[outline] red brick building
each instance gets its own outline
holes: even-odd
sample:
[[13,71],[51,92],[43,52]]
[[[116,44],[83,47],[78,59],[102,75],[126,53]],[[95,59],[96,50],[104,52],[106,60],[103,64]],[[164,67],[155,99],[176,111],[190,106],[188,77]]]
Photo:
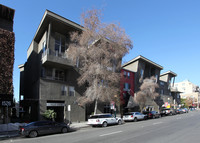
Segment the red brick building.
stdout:
[[134,83],[135,79],[135,73],[129,70],[123,69],[121,69],[121,73],[120,88],[120,97],[121,103],[123,110],[123,112],[127,112],[125,111],[129,109],[126,108],[129,100],[130,96],[134,96],[134,90],[135,84],[134,86],[135,82]]

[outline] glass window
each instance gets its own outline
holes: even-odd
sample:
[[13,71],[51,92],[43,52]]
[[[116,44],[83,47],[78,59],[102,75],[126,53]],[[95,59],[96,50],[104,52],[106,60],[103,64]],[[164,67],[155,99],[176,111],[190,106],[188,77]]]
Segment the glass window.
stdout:
[[55,40],[55,51],[56,55],[60,54],[65,52],[66,49],[65,44],[65,40],[64,36],[60,35],[61,34],[56,33]]
[[75,96],[75,90],[73,86],[70,86],[69,89],[69,96]]
[[46,47],[46,42],[45,40],[42,44],[42,49],[43,53],[45,53]]
[[144,70],[142,68],[140,71],[141,78],[143,78]]
[[131,85],[128,83],[124,83],[124,91],[128,91],[129,90]]
[[60,70],[55,70],[55,79],[58,80],[64,80],[64,71]]
[[127,75],[129,79],[130,77],[130,72],[127,72]]
[[67,95],[67,86],[63,85],[61,88],[61,95]]
[[124,77],[126,77],[126,71],[124,71]]
[[52,78],[53,70],[50,68],[45,68],[45,76],[48,78]]

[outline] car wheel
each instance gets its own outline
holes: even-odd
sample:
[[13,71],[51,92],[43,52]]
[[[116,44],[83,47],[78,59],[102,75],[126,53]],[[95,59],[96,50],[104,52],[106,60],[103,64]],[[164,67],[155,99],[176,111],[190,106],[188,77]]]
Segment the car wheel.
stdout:
[[69,130],[65,127],[63,128],[62,129],[62,133],[67,133],[68,131]]
[[122,123],[122,121],[120,119],[118,122],[118,125],[121,125]]
[[137,122],[137,118],[135,117],[133,121],[136,122]]
[[38,135],[37,131],[32,131],[29,133],[29,137],[32,138],[39,136]]
[[103,122],[102,126],[105,127],[107,127],[107,122]]

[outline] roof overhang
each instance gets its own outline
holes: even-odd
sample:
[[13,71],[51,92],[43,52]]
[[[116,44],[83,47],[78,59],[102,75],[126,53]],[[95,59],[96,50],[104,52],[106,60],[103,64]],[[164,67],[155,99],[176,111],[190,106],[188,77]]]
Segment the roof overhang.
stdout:
[[168,74],[173,76],[171,77],[176,77],[177,75],[177,74],[171,71],[168,71],[164,73],[159,76],[163,76]]
[[131,64],[131,63],[135,62],[139,60],[142,60],[152,65],[153,65],[159,69],[162,70],[163,68],[161,65],[157,64],[154,62],[140,55],[130,61],[126,63],[123,65],[121,66],[124,67]]
[[60,24],[66,25],[66,27],[70,27],[78,31],[82,31],[84,28],[84,27],[78,24],[63,17],[52,12],[48,10],[46,10],[39,25],[35,34],[34,39],[37,43],[38,42],[45,30],[51,21],[55,22],[56,25],[58,25],[57,27],[58,29]]

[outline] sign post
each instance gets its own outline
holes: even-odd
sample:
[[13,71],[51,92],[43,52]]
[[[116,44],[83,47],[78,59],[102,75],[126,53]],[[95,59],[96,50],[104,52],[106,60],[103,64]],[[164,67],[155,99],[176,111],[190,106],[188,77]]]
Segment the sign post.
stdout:
[[68,112],[69,124],[72,122],[69,120],[71,120],[70,117],[71,105],[68,105]]

